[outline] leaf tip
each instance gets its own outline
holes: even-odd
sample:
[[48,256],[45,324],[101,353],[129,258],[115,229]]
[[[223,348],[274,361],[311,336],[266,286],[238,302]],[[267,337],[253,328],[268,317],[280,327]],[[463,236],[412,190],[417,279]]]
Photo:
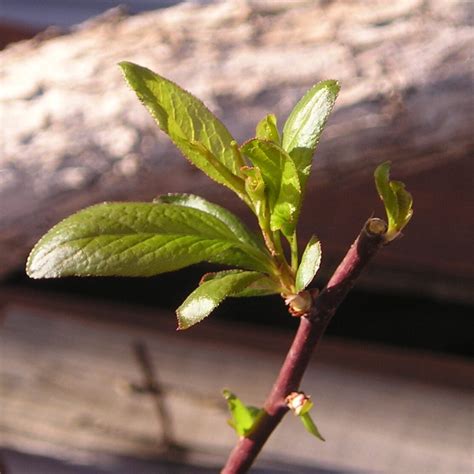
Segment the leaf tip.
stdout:
[[127,61],[121,61],[117,63],[118,66],[121,70],[123,74],[127,77],[128,73],[132,71],[132,69],[139,67],[135,64],[131,62]]
[[227,389],[223,389],[222,392],[223,397],[227,400],[231,399],[233,396],[232,392],[231,391]]
[[190,327],[191,326],[187,326],[179,323],[178,324],[175,331],[180,332],[184,331]]
[[43,278],[41,274],[40,273],[35,271],[30,268],[27,267],[26,270],[26,275],[31,279],[39,279]]
[[176,329],[176,331],[183,331],[187,329],[191,326],[191,324],[187,324],[185,319],[181,313],[180,309],[179,307],[177,311],[176,309],[177,322],[178,322]]
[[33,279],[39,279],[42,277],[38,274],[28,266],[27,266],[25,270],[26,275],[30,278]]
[[341,87],[341,85],[339,81],[337,80],[331,79],[323,82],[324,86],[327,88],[336,96],[339,94]]
[[31,251],[27,259],[25,270],[27,276],[32,279],[39,279],[60,277],[59,273],[54,271],[54,270],[51,266],[47,267],[44,265],[39,265],[37,256],[38,252],[38,248],[43,240],[41,239],[34,247]]
[[374,177],[380,177],[385,175],[389,173],[391,166],[392,161],[388,160],[377,166],[374,172]]

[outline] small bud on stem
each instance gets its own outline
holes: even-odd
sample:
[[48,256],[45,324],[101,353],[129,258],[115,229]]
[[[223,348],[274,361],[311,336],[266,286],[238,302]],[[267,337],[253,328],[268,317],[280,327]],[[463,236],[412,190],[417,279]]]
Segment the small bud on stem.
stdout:
[[310,292],[305,290],[297,294],[290,295],[285,298],[285,303],[288,307],[290,314],[295,317],[301,317],[307,315],[311,308],[313,303],[313,300]]
[[287,396],[285,400],[289,409],[297,416],[301,416],[308,412],[312,408],[313,404],[311,397],[307,395],[303,392],[292,392]]

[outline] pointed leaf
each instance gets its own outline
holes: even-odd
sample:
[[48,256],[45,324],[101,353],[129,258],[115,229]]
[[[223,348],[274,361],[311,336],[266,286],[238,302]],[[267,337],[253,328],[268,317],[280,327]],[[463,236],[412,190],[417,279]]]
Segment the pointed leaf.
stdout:
[[220,278],[210,280],[203,283],[195,290],[194,290],[177,310],[178,324],[179,329],[186,329],[199,322],[209,315],[225,298],[241,291],[254,282],[262,277],[262,273],[254,272],[242,271],[240,272],[232,272]]
[[269,114],[263,119],[259,122],[256,128],[256,137],[263,140],[271,141],[279,145],[280,145],[281,141],[277,126],[277,120],[275,114]]
[[288,152],[295,162],[298,170],[302,188],[304,189],[307,179],[310,173],[313,155],[321,136],[328,118],[331,112],[340,89],[338,82],[333,80],[316,83],[303,97],[297,104],[289,116],[283,128],[282,147]]
[[231,413],[231,420],[229,420],[229,425],[234,428],[238,435],[245,437],[249,435],[254,427],[257,420],[263,412],[263,410],[256,407],[244,405],[233,393],[228,390],[223,390],[224,397],[227,401],[229,410]]
[[265,246],[261,238],[248,229],[244,223],[235,215],[226,209],[216,204],[210,202],[201,197],[190,194],[176,194],[163,195],[158,197],[153,202],[177,205],[197,209],[212,215],[226,225],[229,229],[241,242],[255,247],[266,252]]
[[298,293],[304,290],[312,281],[319,268],[321,260],[321,246],[317,236],[312,236],[306,247],[301,259],[301,261],[296,276],[296,290]]
[[320,433],[317,427],[311,417],[309,413],[305,413],[300,416],[299,417],[303,425],[308,432],[316,437],[322,441],[325,441],[325,439]]
[[268,256],[254,246],[242,242],[224,222],[202,210],[167,204],[139,203],[104,203],[87,208],[67,218],[55,226],[39,241],[30,254],[27,265],[27,274],[33,278],[52,278],[72,275],[81,276],[150,276],[179,269],[203,261],[218,263],[264,272],[272,268]]
[[177,85],[148,69],[129,62],[120,62],[120,66],[128,83],[149,111],[163,131],[169,135],[172,140],[190,161],[210,177],[216,181],[227,186],[239,194],[241,190],[236,189],[233,183],[229,182],[228,176],[223,175],[222,169],[216,169],[216,166],[209,162],[209,157],[202,153],[202,149],[196,148],[196,144],[200,144],[213,157],[231,174],[238,175],[240,165],[236,162],[231,144],[234,139],[226,128],[201,101]]
[[[264,296],[274,294],[279,294],[282,290],[277,282],[266,275],[261,274],[261,278],[257,279],[242,290],[229,296],[236,297],[245,297]],[[205,274],[201,279],[201,283],[222,278],[230,274],[241,272],[241,270],[224,270],[226,271],[214,272]]]

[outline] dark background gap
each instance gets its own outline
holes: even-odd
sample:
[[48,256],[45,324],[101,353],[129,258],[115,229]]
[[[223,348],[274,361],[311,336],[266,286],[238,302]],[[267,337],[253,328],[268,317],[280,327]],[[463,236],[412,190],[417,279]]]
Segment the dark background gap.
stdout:
[[[390,293],[378,293],[355,289],[348,296],[328,328],[327,334],[351,340],[374,342],[405,348],[427,350],[454,355],[472,357],[474,353],[470,338],[472,323],[472,309],[465,305],[431,299],[421,296]],[[183,270],[149,278],[67,278],[55,280],[30,280],[22,272],[12,276],[4,285],[37,290],[52,295],[70,295],[119,303],[134,304],[173,312],[197,285],[202,275],[209,271],[215,271],[215,267],[198,265]],[[289,316],[279,295],[256,298],[228,298],[210,317],[224,321],[241,322],[262,327],[297,328],[297,320]],[[322,287],[323,282],[316,282],[316,287]]]

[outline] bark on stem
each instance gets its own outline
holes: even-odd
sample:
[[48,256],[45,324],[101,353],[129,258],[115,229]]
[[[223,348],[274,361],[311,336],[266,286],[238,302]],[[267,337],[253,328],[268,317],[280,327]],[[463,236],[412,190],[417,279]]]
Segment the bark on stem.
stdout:
[[221,472],[225,474],[238,474],[247,472],[265,443],[288,410],[285,400],[286,396],[294,391],[298,391],[303,376],[313,353],[333,315],[367,264],[385,242],[384,237],[386,230],[386,224],[379,219],[369,219],[329,281],[326,287],[314,301],[312,309],[308,315],[300,319],[300,324],[279,374],[270,393],[263,406],[265,413],[260,419],[252,434],[247,437],[242,437],[230,454],[225,466]]

